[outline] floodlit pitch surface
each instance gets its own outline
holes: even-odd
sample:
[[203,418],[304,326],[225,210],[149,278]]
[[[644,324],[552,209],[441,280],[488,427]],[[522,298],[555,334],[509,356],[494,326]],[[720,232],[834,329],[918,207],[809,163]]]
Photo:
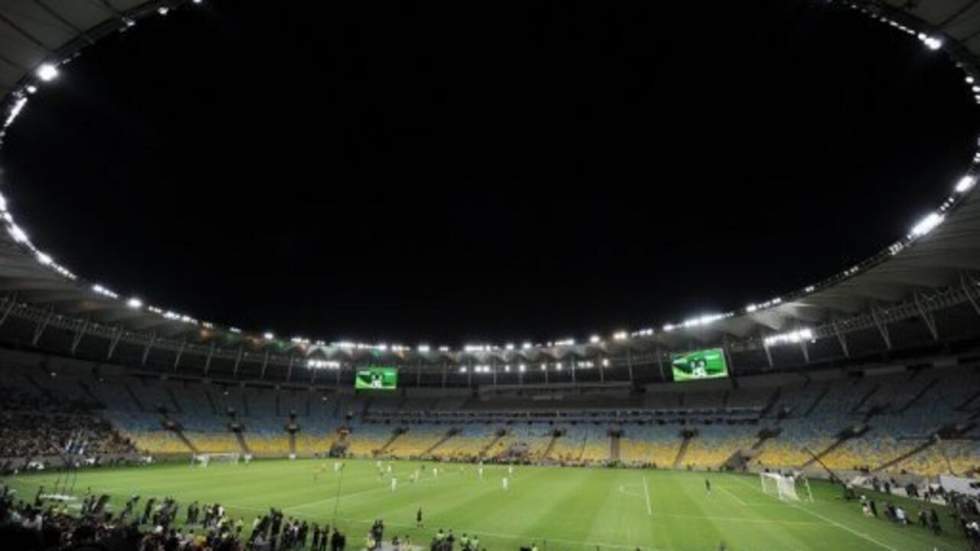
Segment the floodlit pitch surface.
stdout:
[[[486,465],[482,481],[474,465],[425,463],[426,471],[415,484],[409,480],[421,462],[396,460],[392,465],[398,488],[392,493],[389,479],[380,480],[374,460],[347,460],[337,501],[339,475],[333,471],[333,460],[268,460],[245,465],[214,464],[206,468],[175,464],[138,468],[89,470],[79,473],[76,494],[90,489],[112,495],[112,509],[118,512],[130,493],[143,496],[137,511],[141,512],[147,496],[173,496],[181,503],[180,518],[183,522],[186,504],[196,500],[202,503],[220,502],[235,516],[243,516],[246,521],[274,506],[293,516],[317,522],[331,522],[336,504],[338,524],[348,534],[348,542],[360,542],[372,520],[380,517],[386,522],[386,540],[397,533],[410,535],[413,543],[427,543],[438,528],[453,529],[455,534],[477,534],[486,549],[512,549],[535,542],[542,549],[572,549],[715,550],[723,540],[729,550],[933,550],[963,550],[967,545],[943,508],[944,536],[936,537],[919,526],[900,527],[882,519],[866,519],[856,502],[843,503],[839,489],[824,483],[813,483],[816,503],[786,504],[761,492],[758,476],[647,470],[591,468],[516,467],[507,492],[501,488],[507,467]],[[51,488],[56,475],[42,474],[6,478],[23,498],[32,499],[39,484]],[[920,504],[893,498],[905,506],[914,520]],[[423,508],[425,528],[415,529],[416,508]],[[887,496],[875,495],[881,513]],[[711,480],[712,493],[706,493],[704,478]],[[433,476],[432,465],[439,467],[438,477]]]

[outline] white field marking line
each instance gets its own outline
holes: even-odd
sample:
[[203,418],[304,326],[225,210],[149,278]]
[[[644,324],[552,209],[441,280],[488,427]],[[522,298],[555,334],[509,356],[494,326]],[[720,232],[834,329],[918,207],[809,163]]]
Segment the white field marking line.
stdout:
[[718,485],[719,488],[734,499],[743,506],[747,506],[749,505],[737,496],[737,495],[721,485]]
[[[755,519],[740,517],[728,517],[697,515],[659,514],[652,517],[656,519],[671,518],[687,519],[710,520],[727,522],[760,524],[779,525],[796,525],[819,526],[826,526],[826,522],[806,521],[780,521],[768,519]],[[228,503],[226,508],[260,512],[268,512],[269,507],[264,508],[260,508],[248,506],[240,506]],[[340,517],[339,519],[354,522],[371,523],[375,520],[359,520]],[[408,528],[414,528],[414,525],[391,523],[386,522],[386,524]],[[290,508],[283,508],[282,511],[292,510]],[[626,546],[632,549],[636,546]]]
[[[917,540],[927,547],[929,546],[946,551],[951,551],[955,548],[951,548],[942,543],[934,541],[930,538],[924,539],[917,534],[909,530],[904,536]],[[796,508],[815,515],[819,518],[821,516],[797,505]],[[776,500],[773,496],[767,496]],[[759,490],[762,494],[761,490]]]
[[[114,485],[109,486],[100,486],[100,489],[105,492],[115,492],[121,490],[132,489],[132,484],[120,485]],[[186,483],[176,484],[164,491],[163,493],[171,492],[175,488],[183,488],[197,485],[201,482],[198,480],[191,481],[184,481]],[[352,483],[370,480],[371,476],[357,476],[352,479]],[[359,492],[348,494],[343,494],[339,497],[343,498],[348,495],[354,495]],[[420,479],[420,482],[434,480],[432,479]],[[219,477],[222,473],[216,473]],[[229,473],[232,474],[241,474],[239,473]],[[208,474],[210,478],[212,475]]]
[[645,496],[646,504],[646,508],[649,516],[652,516],[652,511],[650,498],[647,485],[648,487],[646,476],[645,478],[645,474],[642,478],[643,482],[643,487]]
[[[628,545],[616,544],[605,542],[583,541],[544,537],[492,532],[478,531],[467,530],[467,533],[505,539],[509,539],[535,541],[550,541],[565,544],[578,545],[588,547],[604,547],[624,549],[636,549],[636,545]],[[395,523],[390,523],[386,521],[385,524],[396,527],[409,528],[415,528],[414,525]],[[340,519],[346,521],[367,524],[373,523],[373,520]],[[669,550],[640,546],[649,551],[667,551]]]
[[[288,507],[281,509],[284,511],[294,511],[298,509],[304,509],[310,506],[333,501],[338,499],[338,496],[335,496],[304,503],[297,505]],[[352,496],[383,491],[391,491],[389,485],[384,485],[382,486],[340,495],[338,500],[342,500]],[[424,479],[420,479],[420,482],[437,482],[438,479],[434,477]],[[447,473],[447,475],[451,475],[455,473]],[[406,488],[410,488],[413,486],[406,486]]]
[[[897,551],[896,549],[877,540],[865,534],[816,512],[809,510],[794,504],[787,504],[793,508],[802,511],[861,538],[871,542],[880,547],[892,551]],[[734,478],[741,483],[753,488],[766,495],[762,490],[754,486],[735,476]]]

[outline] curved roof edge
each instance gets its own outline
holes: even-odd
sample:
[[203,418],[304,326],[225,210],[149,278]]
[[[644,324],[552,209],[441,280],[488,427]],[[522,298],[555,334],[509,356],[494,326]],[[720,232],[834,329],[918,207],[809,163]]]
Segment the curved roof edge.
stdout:
[[[935,310],[969,302],[980,312],[980,288],[976,274],[980,269],[980,200],[974,192],[980,152],[961,181],[950,183],[950,194],[906,236],[874,256],[812,286],[728,313],[700,315],[674,324],[590,338],[588,342],[562,341],[499,346],[478,345],[456,350],[440,347],[312,341],[303,338],[279,339],[270,335],[244,334],[232,327],[221,327],[119,295],[100,285],[81,279],[33,245],[0,198],[3,231],[0,236],[0,292],[8,295],[0,307],[38,320],[38,325],[63,324],[82,335],[103,333],[114,342],[124,339],[183,352],[240,357],[246,349],[276,356],[300,353],[305,357],[356,359],[360,355],[386,356],[428,362],[541,357],[587,356],[592,351],[675,349],[705,343],[765,348],[841,335],[857,327],[876,326],[913,315],[927,319]],[[50,0],[11,0],[0,6],[0,145],[5,131],[24,107],[35,87],[46,85],[38,69],[46,64],[60,69],[91,44],[115,32],[126,32],[143,17],[160,16],[191,2],[184,0],[91,0],[87,2],[54,2]],[[943,51],[964,71],[966,86],[973,86],[980,104],[980,4],[974,0],[890,1],[832,2],[849,7],[922,41],[926,48]]]

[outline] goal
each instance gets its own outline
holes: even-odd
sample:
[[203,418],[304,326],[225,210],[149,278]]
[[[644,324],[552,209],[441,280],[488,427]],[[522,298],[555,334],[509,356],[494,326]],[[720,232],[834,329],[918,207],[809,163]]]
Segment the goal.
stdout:
[[207,467],[211,462],[222,463],[238,463],[241,457],[241,453],[205,453],[201,454],[192,454],[191,466],[198,465],[202,467]]
[[763,493],[770,495],[784,501],[792,501],[797,502],[805,500],[812,502],[813,499],[808,480],[804,474],[800,473],[793,475],[785,475],[777,473],[770,473],[764,472],[759,474]]

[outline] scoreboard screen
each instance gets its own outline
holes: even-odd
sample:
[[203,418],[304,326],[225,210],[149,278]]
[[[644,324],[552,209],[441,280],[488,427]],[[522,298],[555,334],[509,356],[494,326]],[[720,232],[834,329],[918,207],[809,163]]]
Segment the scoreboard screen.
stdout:
[[713,348],[672,355],[671,363],[673,380],[678,382],[707,379],[722,378],[728,377],[727,361],[723,350],[719,348]]
[[398,373],[396,368],[378,367],[371,367],[357,370],[355,377],[355,390],[395,390],[397,386]]

